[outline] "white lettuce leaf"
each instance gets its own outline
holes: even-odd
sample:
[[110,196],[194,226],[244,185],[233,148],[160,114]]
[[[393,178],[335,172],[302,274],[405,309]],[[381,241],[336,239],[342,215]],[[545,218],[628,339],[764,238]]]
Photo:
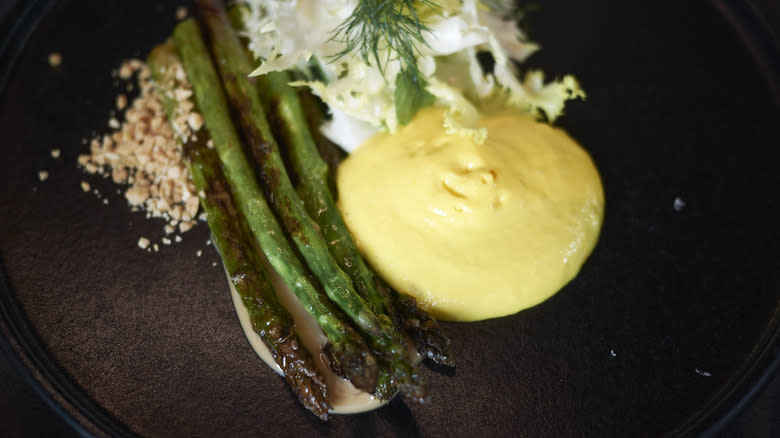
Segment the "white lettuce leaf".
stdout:
[[[424,44],[420,45],[417,66],[426,82],[426,91],[435,97],[434,105],[447,108],[443,124],[448,131],[473,137],[477,141],[483,140],[486,134],[478,126],[478,119],[487,114],[507,110],[521,111],[551,122],[561,115],[567,100],[586,96],[572,75],[545,84],[542,71],[529,71],[520,80],[516,65],[538,50],[538,45],[529,41],[515,22],[494,15],[478,0],[438,0],[438,13],[427,12],[421,15],[430,32],[424,34]],[[401,69],[400,61],[392,58],[380,68],[354,54],[338,57],[345,49],[345,43],[334,38],[336,28],[349,17],[359,0],[242,0],[251,7],[244,20],[251,49],[260,62],[253,75],[296,68],[304,72],[308,61],[317,59],[326,80],[297,81],[292,85],[308,87],[329,106],[332,118],[323,128],[323,133],[350,152],[369,136],[379,130],[395,131],[399,126],[396,104],[396,78]],[[485,73],[476,55],[481,52],[488,52],[496,62],[492,72]],[[386,59],[387,53],[380,50],[379,59]]]

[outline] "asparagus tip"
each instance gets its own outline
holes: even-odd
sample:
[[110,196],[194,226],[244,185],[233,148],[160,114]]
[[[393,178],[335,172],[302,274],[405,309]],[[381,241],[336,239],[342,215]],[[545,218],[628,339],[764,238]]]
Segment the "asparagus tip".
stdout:
[[371,393],[377,386],[378,376],[379,372],[376,358],[369,352],[367,348],[339,348],[330,342],[325,345],[323,349],[330,363],[330,366],[334,373],[348,380],[358,389]]

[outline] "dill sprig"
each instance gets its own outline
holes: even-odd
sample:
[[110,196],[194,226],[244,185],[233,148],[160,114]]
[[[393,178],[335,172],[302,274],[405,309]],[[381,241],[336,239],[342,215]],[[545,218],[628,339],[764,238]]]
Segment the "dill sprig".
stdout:
[[[361,0],[348,18],[335,29],[334,40],[344,42],[345,48],[333,57],[337,60],[351,53],[359,53],[365,64],[371,64],[372,59],[380,71],[384,74],[384,65],[395,59],[400,60],[402,70],[409,70],[419,76],[416,59],[420,53],[420,47],[425,45],[424,33],[430,31],[418,14],[418,9],[425,7],[437,12],[439,7],[433,0]],[[380,58],[380,52],[385,54],[385,60]]]
[[408,123],[418,110],[431,104],[434,99],[425,89],[427,83],[417,64],[417,58],[421,54],[420,49],[426,45],[424,34],[429,31],[418,12],[426,8],[433,13],[439,13],[439,5],[432,0],[360,0],[350,16],[335,29],[333,40],[345,43],[345,48],[334,56],[334,61],[353,53],[358,53],[364,62],[369,65],[374,64],[384,76],[387,63],[396,60],[400,61],[400,70],[395,81],[396,88],[395,103],[397,119],[402,124]]

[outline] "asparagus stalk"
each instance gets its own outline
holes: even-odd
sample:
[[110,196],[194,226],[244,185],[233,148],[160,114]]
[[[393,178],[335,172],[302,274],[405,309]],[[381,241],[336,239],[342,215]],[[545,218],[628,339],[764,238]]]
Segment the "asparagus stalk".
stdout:
[[418,307],[415,297],[397,292],[378,279],[380,288],[387,290],[391,298],[395,311],[393,315],[396,325],[400,327],[404,334],[411,338],[418,352],[425,357],[441,365],[455,366],[455,360],[451,346],[451,342],[441,329],[437,321],[426,312]]
[[[419,354],[441,365],[455,366],[455,360],[450,341],[441,329],[437,321],[426,312],[418,307],[415,298],[392,289],[372,271],[368,269],[374,278],[379,294],[390,301],[388,306],[391,310],[391,315],[397,328],[413,341]],[[334,200],[338,198],[335,184],[335,178],[338,166],[346,155],[341,149],[326,137],[319,129],[325,118],[324,110],[309,91],[301,88],[297,92],[311,135],[321,158],[328,167],[326,177]],[[357,259],[362,261],[356,243],[346,227],[335,225],[345,231],[340,239],[328,239],[332,252],[342,267],[352,276],[365,274],[366,270],[349,268],[358,265]],[[307,209],[322,229],[331,229],[333,222],[327,221],[328,216],[314,214],[319,210],[315,201],[303,197]],[[309,145],[303,144],[290,144],[290,148],[306,148],[297,155],[302,156],[314,156]],[[293,162],[292,166],[297,172],[304,167]],[[343,223],[343,218],[339,215],[338,219]],[[304,180],[303,183],[316,184]],[[287,89],[292,87],[286,83]]]
[[334,199],[338,200],[337,177],[337,172],[339,164],[346,158],[347,154],[343,149],[331,141],[320,131],[320,127],[325,119],[325,109],[322,102],[317,99],[306,87],[298,87],[296,90],[308,125],[319,155],[328,167],[327,176],[328,186]]
[[[439,364],[451,366],[456,365],[450,341],[433,318],[426,312],[418,307],[415,298],[391,289],[364,262],[335,202],[336,189],[334,176],[339,163],[345,156],[344,152],[330,141],[320,132],[319,127],[324,119],[324,109],[309,92],[304,90],[296,91],[289,83],[291,78],[287,72],[272,72],[256,77],[256,83],[275,136],[282,139],[282,143],[287,149],[291,173],[296,175],[296,189],[307,211],[317,224],[340,268],[349,275],[357,292],[364,298],[375,313],[391,315],[395,325],[416,348],[419,354]],[[230,12],[230,19],[235,29],[242,29],[242,6],[235,6]]]
[[357,292],[363,297],[374,312],[378,314],[388,314],[387,301],[376,288],[374,276],[360,257],[327,185],[327,180],[329,172],[327,164],[321,159],[306,122],[305,115],[294,89],[288,85],[290,78],[286,72],[272,72],[256,78],[256,84],[264,104],[274,123],[273,127],[288,149],[291,167],[298,176],[297,192],[308,212],[318,225],[330,251],[342,270],[349,275]]
[[289,149],[290,164],[298,176],[297,190],[308,212],[318,225],[335,259],[352,280],[356,290],[369,302],[374,312],[391,315],[397,328],[411,338],[420,354],[438,363],[453,366],[454,360],[449,340],[441,330],[437,322],[417,306],[415,298],[397,292],[386,286],[366,264],[358,251],[357,246],[343,219],[332,195],[328,189],[329,167],[319,154],[312,134],[318,124],[310,130],[307,122],[314,122],[316,107],[307,116],[296,91],[289,85],[289,75],[284,72],[274,72],[257,78],[257,86],[267,109],[275,114],[271,119],[279,121],[274,126]]
[[[304,407],[323,420],[328,420],[328,412],[331,407],[327,400],[327,389],[324,376],[320,373],[311,355],[304,347],[295,331],[292,317],[279,301],[258,258],[255,244],[234,204],[215,152],[206,146],[207,137],[204,133],[183,140],[177,136],[189,164],[194,185],[202,197],[202,207],[205,212],[214,243],[220,254],[227,272],[249,314],[254,331],[260,336],[281,369],[285,378]],[[168,119],[173,123],[179,112],[179,103],[173,96],[174,91],[183,83],[175,78],[175,70],[181,67],[174,45],[167,43],[153,49],[148,56],[148,63],[158,87]]]
[[[289,84],[291,78],[287,72],[271,72],[256,78],[256,85],[272,125],[273,134],[282,140],[287,149],[291,170],[296,176],[296,186],[297,192],[310,216],[317,224],[340,268],[350,276],[355,289],[366,301],[374,313],[391,315],[396,328],[411,340],[420,354],[440,364],[454,366],[455,362],[450,341],[442,331],[435,319],[418,307],[415,298],[389,288],[364,262],[336,204],[334,195],[337,191],[334,177],[338,164],[346,155],[321,134],[319,128],[324,118],[323,109],[309,92],[294,90]],[[242,6],[235,6],[229,15],[236,29],[241,29]]]
[[307,310],[317,321],[327,338],[325,352],[335,373],[351,381],[358,388],[371,392],[376,385],[378,364],[362,337],[348,324],[341,319],[337,311],[322,293],[287,240],[256,181],[255,174],[244,154],[241,142],[230,118],[230,111],[217,74],[196,22],[191,19],[179,23],[174,31],[174,39],[193,90],[197,104],[202,112],[206,127],[212,139],[238,208],[246,219],[250,230],[269,262]]
[[402,341],[387,316],[375,314],[355,291],[350,279],[341,269],[328,250],[327,244],[321,235],[315,222],[309,217],[291,183],[275,140],[271,133],[260,99],[246,75],[252,70],[250,62],[221,4],[213,0],[202,0],[197,3],[197,12],[207,31],[209,44],[217,64],[229,101],[246,140],[259,166],[259,175],[267,196],[290,236],[310,268],[320,281],[331,300],[339,306],[363,333],[376,354],[382,358],[392,371],[394,382],[407,397],[419,399],[424,398],[422,378],[411,363]]

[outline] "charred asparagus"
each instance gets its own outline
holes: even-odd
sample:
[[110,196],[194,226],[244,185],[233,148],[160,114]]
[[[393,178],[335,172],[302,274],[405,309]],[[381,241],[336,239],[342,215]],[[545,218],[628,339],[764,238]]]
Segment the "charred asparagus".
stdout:
[[366,337],[373,350],[392,371],[393,383],[408,397],[421,399],[425,396],[421,377],[411,362],[403,342],[386,315],[373,313],[364,300],[355,292],[351,279],[341,269],[328,250],[327,244],[320,234],[316,224],[308,215],[288,176],[277,145],[269,127],[264,110],[255,90],[246,75],[251,71],[251,64],[221,4],[216,1],[203,0],[197,3],[198,14],[204,24],[210,45],[231,106],[241,128],[244,137],[258,164],[260,178],[266,195],[285,227],[288,234],[332,301],[346,313]]
[[[185,137],[177,136],[185,157],[189,162],[193,183],[202,197],[202,207],[207,216],[208,225],[227,272],[250,316],[252,327],[268,348],[287,381],[303,405],[322,420],[327,420],[330,406],[327,400],[327,389],[324,376],[320,373],[310,353],[304,347],[294,329],[294,323],[290,314],[280,303],[257,256],[256,244],[246,228],[245,222],[236,209],[215,152],[207,147],[207,137],[204,132],[193,136]],[[181,66],[172,44],[163,44],[152,50],[148,57],[148,64],[156,81],[169,121],[174,121],[181,112],[179,101],[174,98],[174,91],[185,83],[177,79],[175,73]]]
[[321,327],[328,340],[325,350],[334,372],[352,382],[356,387],[371,392],[375,386],[377,379],[377,361],[362,338],[349,324],[345,323],[312,279],[293,248],[289,244],[255,179],[255,175],[244,154],[241,142],[230,118],[230,112],[217,74],[196,22],[191,19],[179,23],[174,32],[174,39],[193,90],[197,104],[201,110],[238,209],[246,219],[250,230],[269,262]]

